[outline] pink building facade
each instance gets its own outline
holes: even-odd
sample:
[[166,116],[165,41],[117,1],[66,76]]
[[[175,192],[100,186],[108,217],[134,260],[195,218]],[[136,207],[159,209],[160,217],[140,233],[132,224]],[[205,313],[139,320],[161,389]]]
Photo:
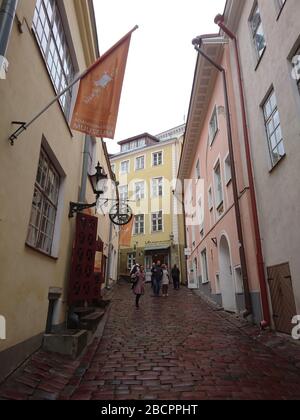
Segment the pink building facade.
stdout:
[[199,55],[196,67],[185,140],[178,177],[183,186],[186,220],[186,227],[188,278],[189,288],[195,289],[230,312],[245,313],[245,297],[249,299],[252,320],[258,324],[263,318],[257,264],[254,233],[250,202],[249,189],[242,137],[237,123],[240,113],[233,92],[233,83],[230,66],[230,58],[228,46],[218,35],[203,38],[202,47],[203,51],[226,70],[232,129],[234,160],[237,184],[238,204],[241,217],[243,236],[242,240],[246,258],[246,265],[241,262],[240,251],[241,243],[237,227],[237,216],[233,191],[234,186],[229,146],[223,76],[205,58]]

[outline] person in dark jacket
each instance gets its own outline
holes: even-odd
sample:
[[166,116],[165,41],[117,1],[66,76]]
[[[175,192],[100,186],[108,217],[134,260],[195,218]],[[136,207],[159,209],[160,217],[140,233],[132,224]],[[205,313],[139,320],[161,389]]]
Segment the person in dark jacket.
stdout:
[[159,298],[161,286],[161,282],[163,277],[163,272],[160,261],[157,261],[157,263],[155,267],[153,269],[153,273],[154,291],[154,295]]
[[179,290],[180,286],[180,271],[177,266],[176,263],[173,268],[171,273],[173,281],[174,288],[175,290]]

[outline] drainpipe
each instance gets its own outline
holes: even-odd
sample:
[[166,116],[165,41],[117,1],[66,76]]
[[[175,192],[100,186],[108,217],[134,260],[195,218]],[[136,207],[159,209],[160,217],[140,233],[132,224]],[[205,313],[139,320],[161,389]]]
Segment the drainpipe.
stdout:
[[237,37],[224,25],[224,16],[218,14],[215,19],[215,23],[219,26],[221,30],[228,35],[230,39],[234,41],[234,46],[236,58],[240,96],[242,115],[244,139],[246,155],[247,167],[249,181],[250,195],[254,226],[257,255],[257,260],[262,303],[264,319],[261,324],[262,327],[266,327],[271,325],[270,310],[268,296],[265,273],[264,262],[262,248],[258,214],[253,172],[251,160],[251,155],[250,142],[247,125],[245,98],[243,86],[241,66],[239,52]]
[[90,137],[87,134],[85,137],[85,142],[83,156],[83,160],[82,175],[80,191],[79,196],[79,202],[82,203],[86,202],[86,194],[87,186],[88,174],[89,154],[89,146],[91,141],[92,141]]
[[9,63],[5,57],[7,50],[10,36],[13,25],[14,19],[16,12],[18,0],[3,0],[0,9],[0,79],[5,79]]
[[239,251],[242,270],[245,299],[246,312],[244,314],[245,318],[251,314],[252,314],[252,305],[249,286],[247,265],[246,260],[244,242],[241,218],[239,203],[239,198],[237,180],[235,165],[235,158],[234,154],[232,130],[231,121],[228,92],[226,72],[222,66],[212,60],[201,48],[202,38],[198,37],[193,40],[193,44],[198,52],[200,54],[214,67],[220,72],[222,72],[223,80],[227,126],[229,151],[231,163],[232,181],[233,186],[234,204],[236,215],[236,221],[239,244]]

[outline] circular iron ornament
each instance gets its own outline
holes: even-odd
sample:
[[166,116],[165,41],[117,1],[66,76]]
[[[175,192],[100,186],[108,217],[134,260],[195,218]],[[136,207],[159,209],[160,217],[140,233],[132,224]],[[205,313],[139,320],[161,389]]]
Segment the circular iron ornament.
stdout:
[[111,208],[110,213],[110,219],[114,224],[119,226],[123,226],[127,224],[132,220],[133,214],[132,210],[127,204],[123,203],[124,204],[117,204]]

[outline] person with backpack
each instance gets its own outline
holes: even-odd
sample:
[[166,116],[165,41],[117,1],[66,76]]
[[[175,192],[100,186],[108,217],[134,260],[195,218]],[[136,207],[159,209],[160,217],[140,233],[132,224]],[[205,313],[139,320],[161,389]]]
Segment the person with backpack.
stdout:
[[155,297],[159,297],[160,293],[161,283],[163,276],[163,272],[160,261],[157,261],[157,263],[155,267],[153,269],[154,290],[154,295]]

